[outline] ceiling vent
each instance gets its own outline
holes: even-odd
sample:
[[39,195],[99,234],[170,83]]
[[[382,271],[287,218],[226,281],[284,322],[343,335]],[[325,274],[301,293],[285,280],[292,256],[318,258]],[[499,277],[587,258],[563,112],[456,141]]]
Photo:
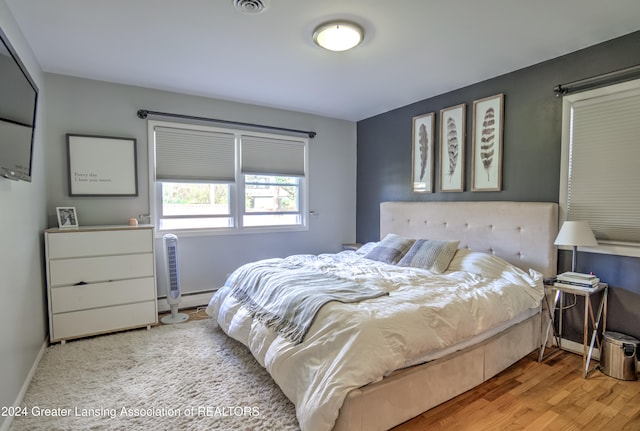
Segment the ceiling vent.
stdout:
[[234,0],[233,2],[236,9],[243,13],[250,14],[258,14],[264,12],[268,8],[269,4],[269,0]]

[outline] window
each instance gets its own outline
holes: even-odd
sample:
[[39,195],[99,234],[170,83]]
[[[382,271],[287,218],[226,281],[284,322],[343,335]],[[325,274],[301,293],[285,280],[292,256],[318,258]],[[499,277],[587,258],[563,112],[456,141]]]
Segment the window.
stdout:
[[268,226],[300,224],[300,206],[299,202],[300,190],[299,180],[297,177],[253,175],[244,175],[245,199],[243,221],[243,226]]
[[159,182],[162,196],[159,215],[159,230],[166,230],[201,228],[226,228],[233,227],[230,204],[230,192],[231,186],[228,184]]
[[153,220],[160,231],[190,231],[249,232],[306,229],[307,187],[306,175],[308,139],[184,124],[149,121],[150,151],[150,170],[155,192],[152,197]]
[[560,187],[561,220],[587,220],[600,244],[598,248],[601,252],[636,256],[640,254],[640,226],[637,221],[640,210],[640,169],[636,166],[640,157],[640,79],[563,97],[563,123],[562,168]]
[[305,147],[295,141],[255,136],[243,136],[241,140],[241,168],[244,184],[244,201],[243,226],[259,226],[298,225],[303,222],[302,217],[300,199],[300,185],[305,172]]

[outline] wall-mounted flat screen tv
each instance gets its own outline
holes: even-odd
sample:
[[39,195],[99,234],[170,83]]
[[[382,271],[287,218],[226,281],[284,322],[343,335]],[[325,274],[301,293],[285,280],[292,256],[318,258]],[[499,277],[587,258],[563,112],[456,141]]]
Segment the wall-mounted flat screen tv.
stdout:
[[32,171],[32,154],[38,93],[38,89],[10,43],[4,32],[0,28],[0,172],[0,176],[15,180],[31,181]]

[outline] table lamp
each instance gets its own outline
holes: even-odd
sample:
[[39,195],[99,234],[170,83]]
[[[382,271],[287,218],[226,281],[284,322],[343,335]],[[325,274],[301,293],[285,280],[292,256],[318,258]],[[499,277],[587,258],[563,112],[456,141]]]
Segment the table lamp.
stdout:
[[576,252],[578,246],[597,246],[598,244],[590,227],[586,221],[565,221],[560,230],[554,242],[555,245],[559,245],[572,246],[573,251],[572,260],[572,271],[575,272],[576,268]]

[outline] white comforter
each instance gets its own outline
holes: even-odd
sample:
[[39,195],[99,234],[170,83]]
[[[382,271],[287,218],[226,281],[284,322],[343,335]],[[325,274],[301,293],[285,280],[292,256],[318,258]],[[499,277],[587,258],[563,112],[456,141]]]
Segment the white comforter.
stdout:
[[302,264],[338,275],[342,278],[381,287],[390,295],[354,304],[330,303],[321,308],[303,343],[296,345],[274,333],[249,315],[229,293],[229,287],[222,287],[212,298],[207,311],[228,335],[248,346],[255,357],[267,370],[285,394],[296,406],[297,418],[303,431],[331,430],[344,399],[349,391],[380,379],[387,373],[402,367],[413,358],[451,345],[508,321],[526,309],[538,307],[543,296],[542,275],[532,270],[527,273],[492,256],[462,251],[458,252],[445,274],[386,264],[363,258],[361,254],[350,251],[316,256],[300,255],[287,258],[292,264]]

